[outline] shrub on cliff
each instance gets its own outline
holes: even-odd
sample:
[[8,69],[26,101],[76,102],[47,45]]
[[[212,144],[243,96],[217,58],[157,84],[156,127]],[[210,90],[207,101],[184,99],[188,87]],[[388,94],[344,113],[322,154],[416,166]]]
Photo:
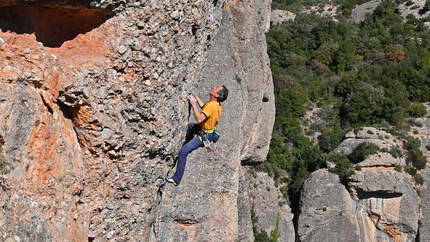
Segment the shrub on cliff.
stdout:
[[322,134],[318,137],[318,142],[319,146],[323,151],[328,152],[329,152],[335,149],[342,141],[345,134],[345,133],[339,126],[333,128],[329,127],[326,128],[322,130]]
[[426,166],[427,160],[425,156],[423,154],[421,150],[412,150],[408,152],[408,154],[407,163],[411,163],[416,169],[421,170],[419,169],[424,169]]
[[373,143],[363,142],[364,143],[360,143],[353,151],[350,155],[348,155],[349,160],[355,164],[360,162],[366,159],[369,155],[376,154],[379,150],[379,146]]
[[425,4],[422,10],[422,14],[423,14],[430,10],[430,1],[428,0],[426,0]]
[[329,171],[338,175],[341,182],[346,185],[348,183],[349,179],[354,173],[354,166],[350,161],[346,155],[342,153],[331,153],[328,158],[328,160],[333,162],[335,165],[334,169],[333,167],[328,169]]
[[305,168],[301,167],[297,169],[297,170],[294,174],[292,181],[289,186],[290,194],[289,192],[290,197],[294,197],[299,195],[300,193],[300,191],[304,183],[310,174]]
[[427,114],[426,107],[421,103],[413,103],[410,105],[410,109],[409,109],[411,116],[416,117],[423,117]]
[[0,145],[0,175],[6,174],[10,171],[11,167],[11,166],[6,160],[3,149]]
[[425,156],[423,154],[420,148],[421,144],[419,140],[414,138],[410,136],[409,135],[404,143],[405,148],[409,151],[408,152],[406,162],[411,165],[418,170],[423,169],[426,167],[427,160]]
[[404,146],[408,151],[420,149],[420,145],[421,145],[419,140],[414,138],[415,137],[409,136],[408,136],[404,142]]
[[279,234],[279,230],[280,216],[278,212],[276,223],[276,226],[274,230],[271,231],[270,235],[269,237],[266,231],[262,229],[260,230],[257,225],[258,221],[258,217],[256,216],[254,208],[251,208],[251,220],[253,229],[254,237],[254,242],[277,242],[278,240]]
[[403,157],[402,151],[400,149],[397,145],[396,146],[392,146],[388,153],[389,153],[395,158]]

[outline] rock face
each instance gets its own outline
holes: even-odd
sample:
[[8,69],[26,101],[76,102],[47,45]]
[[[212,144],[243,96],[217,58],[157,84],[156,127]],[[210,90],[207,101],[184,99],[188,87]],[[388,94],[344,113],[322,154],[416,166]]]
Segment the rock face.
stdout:
[[[306,182],[302,193],[298,226],[298,235],[301,241],[414,241],[418,239],[425,242],[430,234],[427,227],[429,219],[428,190],[429,173],[427,168],[414,177],[404,172],[395,171],[395,167],[405,167],[406,152],[403,150],[401,141],[390,134],[372,127],[365,127],[356,133],[352,131],[345,135],[346,139],[334,150],[338,152],[342,152],[348,155],[361,143],[366,142],[373,143],[387,150],[397,146],[396,153],[400,152],[403,156],[395,158],[391,152],[380,152],[369,156],[363,161],[357,164],[361,169],[354,174],[346,185],[340,184],[338,176],[321,169],[313,173]],[[428,130],[426,125],[418,125],[417,131],[411,131],[421,142],[425,141]],[[416,119],[415,122],[426,123],[427,118]]]
[[351,154],[356,147],[361,143],[365,142],[369,143],[373,143],[379,146],[379,148],[384,148],[389,149],[393,147],[399,146],[402,144],[399,140],[395,138],[390,134],[382,130],[377,129],[372,127],[364,127],[363,129],[359,130],[356,136],[353,131],[350,132],[345,135],[345,139],[342,142],[334,151],[337,152],[342,152],[347,155]]
[[[419,200],[418,195],[413,186],[409,175],[391,170],[365,169],[362,171],[358,172],[353,176],[349,185],[353,194],[358,198],[361,218],[360,221],[372,220],[372,223],[364,224],[363,227],[371,230],[371,225],[375,225],[378,231],[372,236],[367,229],[362,232],[370,241],[380,237],[397,241],[414,241],[417,234],[419,213]],[[381,233],[382,230],[385,234]]]
[[337,175],[321,170],[314,172],[304,184],[301,202],[301,213],[299,219],[298,230],[300,241],[414,241],[418,231],[419,198],[410,181],[409,175],[391,170],[371,169],[366,169],[357,173],[353,176],[352,181],[348,186],[352,192],[352,196],[339,181]]
[[337,176],[324,170],[318,170],[310,175],[303,188],[300,207],[301,212],[298,223],[298,234],[300,241],[359,241],[359,230],[354,213],[356,208],[354,203],[350,197],[348,192],[340,182]]
[[356,23],[360,23],[360,22],[364,21],[367,14],[372,14],[373,12],[381,2],[381,0],[373,0],[359,5],[353,9],[351,16],[352,20]]
[[[268,235],[274,230],[276,229],[276,221],[279,215],[278,229],[279,233],[278,241],[293,242],[295,241],[295,235],[294,226],[292,222],[293,216],[285,200],[282,195],[273,183],[273,179],[266,174],[261,172],[253,173],[249,171],[241,175],[241,181],[239,185],[239,190],[242,191],[239,196],[238,202],[239,218],[239,236],[238,241],[254,241],[252,233],[252,226],[256,226],[257,230],[262,230],[266,231]],[[255,213],[255,224],[252,224],[251,213]]]
[[168,226],[169,240],[236,240],[239,236],[238,198],[243,196],[239,190],[240,176],[245,168],[240,165],[259,163],[264,160],[268,150],[274,118],[273,88],[263,32],[267,29],[269,1],[226,1],[222,0],[136,1],[22,1],[8,0],[0,3],[0,140],[10,172],[0,177],[0,237],[4,241],[55,241],[158,240],[173,190],[171,186],[166,187],[164,179],[171,170],[184,135],[188,116],[188,108],[185,97],[190,92],[198,93],[204,100],[211,86],[225,84],[230,90],[229,98],[223,105],[223,113],[219,127],[222,134],[215,156],[208,157],[201,149],[190,156],[185,176],[177,197],[171,222]]
[[[404,21],[406,21],[408,15],[412,15],[418,19],[425,18],[429,16],[430,12],[424,8],[426,1],[424,0],[411,0],[403,2],[397,6],[396,10],[399,14],[399,15],[403,17]],[[356,23],[359,23],[365,20],[366,14],[372,14],[373,12],[378,6],[382,1],[380,0],[373,0],[368,2],[367,2],[357,6],[353,9],[351,16],[352,20]],[[430,22],[425,22],[425,26],[429,27]]]
[[423,187],[424,187],[421,191],[421,203],[422,215],[420,219],[419,234],[419,241],[430,241],[430,187],[430,171],[427,169],[426,171],[422,172],[423,180]]
[[398,9],[401,15],[404,19],[406,21],[408,15],[412,15],[419,19],[428,17],[430,15],[430,11],[424,11],[424,6],[426,2],[425,0],[411,0],[412,5],[409,2],[405,2],[399,5]]
[[281,24],[286,21],[293,20],[294,20],[296,16],[297,15],[293,13],[285,10],[279,10],[277,9],[272,11],[270,21],[272,26],[273,25],[277,25]]
[[[387,151],[380,151],[376,154],[370,155],[363,161],[357,164],[361,167],[374,167],[381,166],[390,167],[401,166],[405,166],[405,156],[394,157],[391,153],[388,153],[393,149],[398,149],[400,153],[403,145],[401,141],[390,134],[382,130],[377,129],[372,127],[364,127],[355,134],[354,131],[351,131],[346,134],[344,139],[341,143],[334,151],[339,153],[342,152],[346,155],[350,155],[354,150],[357,147],[362,143],[372,143],[377,145],[380,149],[384,149]],[[328,162],[328,167],[334,167],[334,164],[332,162]]]
[[[430,147],[430,118],[428,114],[430,114],[430,103],[425,103],[423,104],[426,108],[427,114],[427,116],[419,118],[416,118],[413,123],[414,123],[414,126],[412,126],[408,135],[411,136],[420,141],[421,145],[421,149],[422,153],[426,156],[429,162],[430,158],[430,150],[426,147]],[[428,161],[427,163],[427,168],[430,168],[430,164]]]
[[[229,98],[223,106],[223,113],[218,126],[222,135],[214,155],[206,153],[203,149],[191,153],[188,157],[185,175],[181,183],[180,193],[176,199],[172,215],[172,222],[167,225],[166,231],[169,235],[169,240],[173,241],[177,238],[188,241],[203,241],[209,239],[215,241],[236,241],[239,237],[249,241],[253,239],[250,212],[250,207],[242,208],[243,199],[247,199],[247,191],[242,189],[243,180],[241,175],[245,172],[241,165],[252,164],[263,161],[267,153],[270,141],[270,135],[274,120],[274,106],[273,89],[267,54],[265,47],[264,26],[263,18],[258,17],[259,11],[252,8],[257,1],[246,2],[232,1],[227,3],[223,11],[222,22],[217,34],[214,38],[208,53],[208,60],[199,77],[200,82],[196,91],[200,96],[204,96],[208,89],[221,81],[229,81]],[[154,225],[153,240],[162,233],[166,216],[173,192],[174,187],[168,187],[162,200],[158,215],[157,221]],[[276,223],[276,213],[272,221],[266,224],[268,228],[274,227]],[[242,227],[244,217],[249,220],[246,228]],[[252,29],[260,29],[259,33]]]
[[[316,14],[322,16],[327,16],[332,17],[333,21],[338,21],[336,18],[338,5],[326,4],[322,5],[318,4],[317,5],[309,6],[306,7],[301,9],[298,14]],[[272,26],[279,25],[287,21],[294,20],[297,14],[292,12],[284,10],[276,9],[271,12],[270,22]]]

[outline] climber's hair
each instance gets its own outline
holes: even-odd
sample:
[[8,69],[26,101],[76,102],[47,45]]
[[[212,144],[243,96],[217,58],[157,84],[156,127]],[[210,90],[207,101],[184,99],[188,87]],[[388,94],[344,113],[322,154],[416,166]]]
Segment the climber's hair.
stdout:
[[218,102],[222,102],[226,100],[228,96],[228,89],[223,85],[222,84],[223,89],[218,92],[218,96],[219,95],[217,100]]

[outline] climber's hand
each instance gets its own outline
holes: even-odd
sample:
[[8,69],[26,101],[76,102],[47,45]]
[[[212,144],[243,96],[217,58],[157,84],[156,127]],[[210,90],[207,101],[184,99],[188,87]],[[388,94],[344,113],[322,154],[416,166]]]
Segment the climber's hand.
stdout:
[[194,106],[195,105],[197,101],[193,95],[189,95],[188,98],[188,99],[192,106],[193,105]]

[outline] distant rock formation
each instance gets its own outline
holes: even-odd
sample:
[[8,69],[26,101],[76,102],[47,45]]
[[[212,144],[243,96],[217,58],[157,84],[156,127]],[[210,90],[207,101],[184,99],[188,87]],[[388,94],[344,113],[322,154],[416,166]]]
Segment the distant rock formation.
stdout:
[[[252,236],[252,230],[239,230],[238,224],[251,217],[243,215],[239,220],[238,198],[247,197],[239,187],[242,177],[247,168],[241,165],[257,164],[263,161],[268,151],[274,119],[274,104],[273,89],[264,33],[268,26],[271,2],[226,0],[134,1],[22,1],[8,0],[0,3],[0,140],[10,171],[0,177],[0,238],[4,241],[118,241],[157,240],[160,236],[159,227],[166,215],[173,188],[165,185],[165,177],[171,172],[184,135],[188,116],[187,93],[192,92],[206,99],[209,88],[215,85],[225,84],[230,90],[229,98],[223,105],[223,113],[219,127],[222,135],[214,155],[205,154],[203,150],[197,151],[190,156],[184,180],[177,197],[171,222],[168,227],[169,237],[189,241],[195,239],[221,241],[235,240],[244,233]],[[271,229],[276,223],[276,216],[273,221],[263,220],[262,229]]]
[[[336,14],[338,6],[336,5],[329,4],[325,4],[322,6],[319,5],[315,6],[311,6],[308,8],[303,8],[300,12],[300,14],[316,14],[322,16],[327,16],[332,17],[333,21],[337,21],[336,17],[337,13]],[[296,14],[292,12],[284,10],[274,9],[271,14],[270,21],[270,22],[272,26],[279,25],[287,21],[292,20],[294,21]]]
[[[424,239],[429,237],[430,232],[424,224],[428,225],[430,207],[428,203],[428,168],[420,171],[418,175],[414,177],[397,169],[406,165],[406,152],[403,148],[402,141],[386,132],[372,127],[365,127],[357,132],[351,131],[345,135],[346,139],[333,152],[342,152],[348,156],[361,143],[372,143],[384,150],[370,156],[356,165],[362,168],[357,170],[346,185],[341,184],[338,177],[324,169],[314,172],[304,184],[300,205],[300,212],[298,227],[298,235],[301,241],[414,241],[417,237]],[[422,125],[419,132],[414,132],[417,139],[425,140],[429,127]],[[402,155],[395,157],[388,151],[395,147]],[[427,124],[428,118],[421,118],[414,121]],[[330,163],[329,168],[335,165]]]
[[[418,19],[424,18],[430,16],[430,11],[424,8],[426,0],[411,0],[409,1],[404,1],[403,3],[399,4],[396,10],[403,18],[406,22],[408,15],[412,15]],[[357,23],[364,21],[367,14],[372,14],[373,12],[382,1],[380,0],[373,0],[368,2],[367,2],[357,6],[353,9],[351,16],[352,20]],[[426,22],[427,27],[430,23]]]
[[[408,15],[412,15],[416,17],[418,19],[424,18],[430,16],[430,11],[429,9],[425,10],[424,8],[426,1],[427,0],[412,0],[410,1],[406,1],[399,5],[398,10],[400,14],[406,22],[406,20]],[[408,3],[413,3],[411,4]]]
[[272,26],[279,25],[286,21],[293,20],[294,20],[296,16],[297,15],[293,13],[285,10],[280,10],[276,9],[272,11],[270,21]]
[[356,173],[349,184],[350,192],[339,181],[338,176],[325,170],[319,170],[313,173],[305,183],[302,194],[300,208],[301,212],[298,224],[298,235],[301,241],[414,241],[418,231],[419,205],[419,198],[410,181],[409,175],[392,170],[374,169],[364,169]]
[[240,193],[238,201],[239,215],[239,236],[238,241],[253,241],[251,217],[251,211],[255,212],[256,222],[254,225],[257,229],[266,231],[268,235],[274,230],[276,229],[276,222],[278,215],[279,217],[278,229],[279,233],[278,241],[291,242],[295,242],[295,232],[293,222],[293,215],[291,212],[286,200],[275,185],[272,178],[266,174],[261,172],[247,172],[241,175],[241,182],[239,186]]
[[356,23],[360,23],[360,22],[364,21],[367,14],[372,14],[373,12],[381,2],[381,0],[372,0],[374,1],[370,1],[357,6],[353,9],[351,16],[352,20]]
[[419,241],[430,241],[430,170],[427,168],[426,170],[421,173],[421,174],[423,178],[423,185],[421,191],[420,189],[421,207],[421,216],[419,222]]
[[[364,127],[356,134],[352,131],[348,132],[345,136],[345,138],[342,142],[334,151],[340,153],[342,152],[346,155],[350,155],[356,147],[362,143],[372,143],[377,145],[381,149],[386,149],[388,152],[378,152],[377,154],[371,155],[361,162],[357,164],[362,167],[381,166],[405,166],[405,157],[393,157],[388,151],[394,148],[400,149],[403,145],[401,141],[390,134],[382,130],[377,129],[372,127]],[[332,168],[333,164],[330,164],[328,166]]]

